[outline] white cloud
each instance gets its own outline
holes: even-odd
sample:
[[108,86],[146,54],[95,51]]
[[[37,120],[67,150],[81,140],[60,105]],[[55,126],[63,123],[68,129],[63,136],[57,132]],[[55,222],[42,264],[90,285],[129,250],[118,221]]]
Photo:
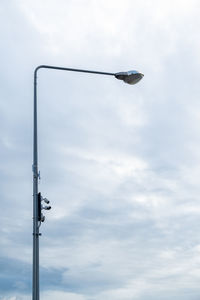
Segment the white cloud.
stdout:
[[63,300],[69,299],[74,300],[85,300],[85,297],[81,295],[78,295],[74,293],[65,292],[57,291],[47,291],[43,293],[42,294],[42,298],[45,300],[47,299],[52,300],[56,299]]
[[41,278],[42,299],[98,300],[103,298],[112,300],[157,299],[196,300],[199,296],[199,196],[199,91],[199,29],[198,1],[163,0],[139,1],[88,1],[43,1],[22,0],[9,2],[3,1],[1,8],[2,59],[1,74],[2,100],[0,104],[1,126],[0,130],[1,158],[0,176],[1,212],[1,260],[5,270],[2,279],[0,300],[21,300],[30,298],[32,223],[31,173],[32,155],[32,108],[33,68],[42,63],[115,71],[138,69],[146,74],[142,82],[135,86],[129,86],[112,78],[57,72],[40,71],[38,75],[39,141],[39,159],[42,179],[39,186],[42,193],[52,201],[52,211],[48,213],[46,222],[41,226],[41,273],[47,275]]

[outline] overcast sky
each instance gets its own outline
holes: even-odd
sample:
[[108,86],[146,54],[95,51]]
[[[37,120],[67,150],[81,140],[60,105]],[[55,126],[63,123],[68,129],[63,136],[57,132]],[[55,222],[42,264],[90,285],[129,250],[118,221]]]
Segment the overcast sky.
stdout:
[[0,193],[1,197],[0,228],[0,300],[31,300],[32,260],[32,152],[33,70],[40,64],[113,72],[139,70],[145,75],[142,81],[133,87],[111,77],[40,69],[38,75],[38,104],[39,168],[42,175],[38,190],[51,201],[52,210],[45,213],[46,221],[41,227],[40,250],[41,300],[172,300],[199,300],[200,293],[200,85],[199,0],[193,0],[41,0],[1,0],[0,10],[1,56],[0,85],[1,89],[0,114]]

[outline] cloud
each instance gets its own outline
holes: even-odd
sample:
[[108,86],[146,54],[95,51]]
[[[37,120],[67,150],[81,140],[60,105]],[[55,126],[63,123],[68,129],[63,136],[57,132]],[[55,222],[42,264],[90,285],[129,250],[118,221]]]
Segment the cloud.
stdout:
[[33,96],[33,70],[39,63],[117,72],[136,68],[146,74],[142,82],[135,86],[128,86],[112,77],[108,77],[40,70],[38,76],[39,167],[41,171],[40,192],[51,200],[52,210],[46,214],[46,221],[41,227],[42,236],[40,242],[41,289],[42,299],[68,298],[76,300],[121,299],[185,299],[197,300],[199,293],[199,240],[198,236],[199,220],[199,97],[199,50],[198,37],[199,19],[196,1],[147,1],[66,1],[22,1],[3,2],[1,9],[2,60],[0,77],[2,100],[0,104],[0,144],[1,246],[1,300],[22,300],[31,298],[32,220],[32,104]]

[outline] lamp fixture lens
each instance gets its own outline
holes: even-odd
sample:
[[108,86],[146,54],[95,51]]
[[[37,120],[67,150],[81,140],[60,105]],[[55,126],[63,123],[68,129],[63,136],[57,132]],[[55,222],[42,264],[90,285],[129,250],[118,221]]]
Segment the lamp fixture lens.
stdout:
[[144,76],[143,74],[135,70],[131,70],[133,71],[124,72],[120,72],[115,74],[115,77],[120,80],[122,80],[126,83],[133,85],[140,81]]

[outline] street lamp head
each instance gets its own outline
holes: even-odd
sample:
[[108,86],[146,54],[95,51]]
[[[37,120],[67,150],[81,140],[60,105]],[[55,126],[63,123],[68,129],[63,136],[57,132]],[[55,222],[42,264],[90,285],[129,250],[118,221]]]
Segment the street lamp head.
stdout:
[[126,83],[133,85],[140,81],[144,76],[143,74],[137,71],[133,70],[132,71],[124,72],[120,72],[115,74],[115,77],[120,80],[122,80]]

